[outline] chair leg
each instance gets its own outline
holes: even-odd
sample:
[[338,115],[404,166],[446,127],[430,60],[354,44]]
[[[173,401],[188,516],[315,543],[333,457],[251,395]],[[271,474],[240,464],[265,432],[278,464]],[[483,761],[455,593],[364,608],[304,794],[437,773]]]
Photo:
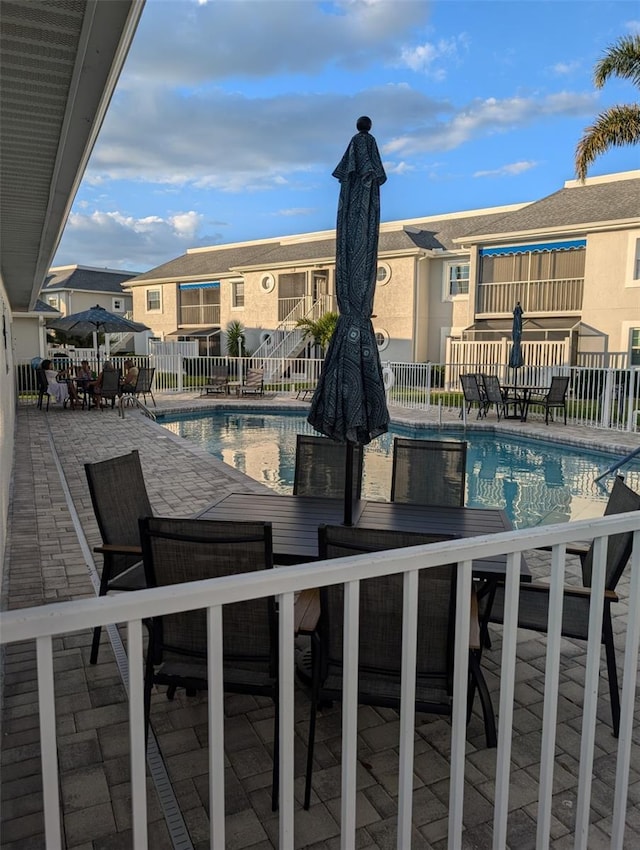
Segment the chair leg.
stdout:
[[614,738],[619,738],[620,720],[620,702],[615,650],[613,639],[613,633],[610,612],[607,608],[605,611],[603,623],[603,635],[607,665],[613,729]]
[[495,721],[495,716],[490,696],[487,685],[479,664],[479,652],[472,650],[469,653],[469,663],[470,675],[474,688],[470,687],[470,691],[472,695],[477,687],[484,719],[486,743],[488,748],[495,748],[497,745],[497,737]]
[[100,643],[101,633],[101,626],[95,626],[93,633],[92,645],[90,659],[90,664],[94,665],[97,664]]

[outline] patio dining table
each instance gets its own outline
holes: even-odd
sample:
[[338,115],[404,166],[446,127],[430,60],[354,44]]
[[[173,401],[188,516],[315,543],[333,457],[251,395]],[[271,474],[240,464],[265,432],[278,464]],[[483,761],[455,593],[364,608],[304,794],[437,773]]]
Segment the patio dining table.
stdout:
[[[321,497],[275,494],[233,493],[198,513],[198,518],[214,520],[252,520],[269,521],[272,525],[274,559],[276,564],[295,564],[318,559],[318,529],[321,524],[338,525],[342,523],[344,510],[343,500]],[[464,538],[512,530],[512,526],[505,512],[498,508],[443,507],[365,500],[354,500],[353,524],[358,527],[442,534]],[[474,576],[483,579],[504,579],[506,572],[506,555],[499,555],[473,561]],[[522,576],[525,580],[530,573],[523,561]]]
[[527,418],[529,405],[531,396],[538,393],[543,394],[547,393],[549,388],[535,385],[517,385],[502,385],[502,389],[508,393],[512,393],[519,399],[518,403],[521,411],[519,418],[517,415],[506,417],[504,418],[520,419],[521,422],[526,422]]

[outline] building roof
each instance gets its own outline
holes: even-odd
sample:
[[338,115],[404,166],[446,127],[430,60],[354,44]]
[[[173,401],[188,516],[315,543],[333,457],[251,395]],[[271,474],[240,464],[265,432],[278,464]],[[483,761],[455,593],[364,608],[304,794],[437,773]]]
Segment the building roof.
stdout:
[[619,228],[621,221],[640,222],[640,170],[589,179],[583,184],[578,181],[568,181],[562,189],[519,210],[495,218],[489,222],[457,238],[458,242],[469,243],[482,242],[491,237],[506,236],[518,237],[527,234],[553,231],[588,231],[614,221]]
[[66,290],[94,292],[106,292],[118,294],[123,294],[122,284],[136,276],[136,272],[130,271],[107,269],[100,269],[76,265],[52,268],[41,293],[47,294],[53,291]]
[[[177,258],[141,274],[127,282],[127,288],[154,282],[168,282],[180,280],[225,277],[251,269],[266,269],[297,264],[329,264],[334,262],[336,253],[335,231],[326,231],[319,234],[314,233],[259,241],[216,246],[206,249],[193,249]],[[417,252],[423,250],[460,250],[453,241],[455,237],[488,224],[505,213],[502,207],[499,212],[488,212],[463,214],[457,213],[439,218],[412,219],[410,223],[398,222],[385,223],[380,227],[379,242],[379,255],[395,251]]]

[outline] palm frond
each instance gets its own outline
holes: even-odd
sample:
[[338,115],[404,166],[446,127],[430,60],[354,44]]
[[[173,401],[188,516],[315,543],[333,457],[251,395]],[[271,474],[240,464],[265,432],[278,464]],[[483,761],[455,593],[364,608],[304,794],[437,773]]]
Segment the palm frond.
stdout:
[[584,182],[589,167],[595,160],[599,156],[606,152],[611,148],[640,143],[640,105],[622,105],[612,107],[599,115],[594,124],[586,128],[584,135],[577,145],[575,159],[576,176]]
[[626,37],[622,37],[609,47],[603,57],[596,64],[594,68],[594,83],[597,88],[602,88],[606,81],[612,76],[631,80],[634,84],[640,87],[640,35],[632,35]]

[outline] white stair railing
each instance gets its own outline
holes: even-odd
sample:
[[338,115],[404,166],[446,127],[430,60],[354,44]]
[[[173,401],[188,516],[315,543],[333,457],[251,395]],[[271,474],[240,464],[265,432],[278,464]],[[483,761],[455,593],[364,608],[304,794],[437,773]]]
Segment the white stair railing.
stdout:
[[293,357],[303,348],[305,341],[303,330],[296,326],[300,319],[307,318],[315,321],[331,309],[332,297],[324,293],[313,302],[309,296],[301,298],[293,309],[280,323],[274,331],[269,331],[268,336],[254,353],[252,357],[284,358]]

